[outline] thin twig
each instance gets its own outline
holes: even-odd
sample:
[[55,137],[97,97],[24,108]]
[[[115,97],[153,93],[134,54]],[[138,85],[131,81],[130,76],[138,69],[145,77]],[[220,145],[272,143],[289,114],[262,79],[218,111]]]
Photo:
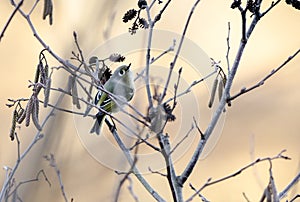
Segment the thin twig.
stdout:
[[[209,200],[207,200],[204,196],[199,193],[198,194],[198,195],[201,199],[203,202],[209,202]],[[196,193],[197,191],[197,189],[190,183],[189,185],[191,189],[195,191]],[[187,202],[190,200],[186,201]]]
[[154,0],[150,3],[149,10],[151,10],[151,9],[155,3],[157,1],[155,0]]
[[[198,80],[193,81],[187,88],[187,89],[182,92],[178,94],[177,94],[176,98],[178,98],[192,91],[190,90],[196,85],[204,81],[215,74],[217,71],[218,70],[214,70],[214,71],[202,78]],[[174,97],[172,97],[170,98],[163,103],[166,104],[174,99]]]
[[173,60],[170,64],[169,73],[167,78],[166,83],[164,87],[164,90],[162,94],[160,99],[160,103],[161,103],[166,95],[166,94],[171,77],[174,67],[178,58],[179,54],[181,50],[182,45],[185,38],[186,33],[191,19],[195,9],[200,1],[201,0],[197,0],[194,4],[190,11],[189,15],[187,20],[182,34],[181,37],[178,48],[175,55]]
[[231,30],[230,26],[230,22],[228,22],[228,34],[226,39],[227,43],[227,49],[226,58],[227,64],[228,74],[230,71],[230,64],[229,59],[230,45],[230,30]]
[[244,94],[257,88],[261,86],[269,79],[281,69],[287,64],[300,53],[300,49],[298,49],[294,54],[290,56],[279,66],[275,69],[274,69],[267,75],[257,83],[254,85],[248,88],[242,88],[239,93],[236,94],[232,96],[227,100],[230,101],[231,101]]
[[[32,141],[16,162],[13,168],[7,179],[7,180],[3,185],[2,192],[1,190],[0,197],[0,201],[2,201],[7,189],[17,170],[21,162],[27,155],[36,144],[39,140],[40,140],[45,136],[40,132],[42,131],[38,131],[34,137]],[[44,127],[50,118],[51,117],[54,115],[55,109],[56,108],[52,108],[51,110],[45,118],[41,125],[42,128],[45,128]],[[64,94],[61,94],[57,100],[56,105],[59,105],[61,102],[64,96]]]
[[266,14],[280,2],[282,0],[277,0],[274,4],[274,1],[272,1],[271,5],[267,10],[262,13],[261,14],[260,16],[261,18]]
[[154,58],[154,56],[151,60],[151,64],[152,64],[168,53],[174,51],[176,42],[176,41],[174,38],[173,45],[171,46],[160,54]]
[[131,166],[129,170],[120,181],[118,186],[117,189],[114,200],[115,202],[119,202],[118,201],[120,195],[121,189],[126,180],[128,179],[130,174],[133,173],[133,169],[136,165],[138,158],[137,160],[137,155],[138,147],[135,147],[135,149],[134,158]]
[[172,0],[168,0],[165,4],[163,8],[160,10],[159,14],[156,15],[154,19],[154,22],[152,23],[156,24],[156,22],[160,20],[162,15],[168,6],[171,1]]
[[[106,123],[110,129],[112,134],[120,148],[124,154],[127,160],[130,165],[133,165],[133,161],[134,161],[131,155],[129,150],[127,149],[113,125],[106,119],[105,120]],[[135,166],[133,166],[132,171],[132,172],[137,178],[148,192],[158,201],[161,202],[165,201],[151,186],[145,179],[140,172]]]
[[244,198],[245,198],[246,202],[251,202],[247,196],[245,192],[242,193]]
[[[156,57],[152,57],[151,62],[150,60],[150,64],[152,64],[162,57],[168,53],[172,51],[174,51],[175,45],[176,40],[174,38],[173,44],[174,45],[172,45],[167,49],[163,52],[157,56]],[[146,69],[145,67],[140,73],[137,73],[137,75],[134,79],[134,81],[138,80],[141,76],[142,78],[144,73],[145,73]]]
[[28,14],[29,15],[33,14],[32,13],[35,9],[37,5],[40,0],[36,0],[34,4]]
[[20,182],[16,186],[14,190],[12,190],[10,194],[8,194],[7,198],[16,193],[19,187],[25,184],[33,182],[39,181],[39,176],[42,174],[46,182],[48,183],[49,187],[51,187],[51,184],[44,171],[45,170],[40,170],[37,174],[35,178],[28,180]]
[[186,201],[190,201],[196,196],[205,188],[214,184],[216,184],[229,179],[235,177],[239,175],[244,171],[249,168],[252,167],[257,164],[266,161],[271,161],[277,159],[291,160],[290,159],[290,158],[286,156],[283,155],[283,153],[287,150],[282,150],[280,153],[273,157],[258,158],[258,159],[247,165],[241,168],[237,171],[232,174],[229,175],[224,177],[217,180],[211,181],[210,179],[199,189]]
[[176,202],[182,201],[182,186],[178,183],[173,161],[172,160],[170,153],[171,149],[169,138],[169,136],[162,133],[158,133],[157,136],[159,143],[159,144],[161,148],[161,152],[164,158],[166,166],[167,172],[167,177],[169,185],[170,188],[172,193],[173,199]]
[[154,23],[151,18],[150,12],[150,8],[147,6],[146,8],[149,24],[148,45],[147,43],[146,64],[145,70],[147,72],[145,73],[146,87],[147,95],[149,106],[149,108],[152,108],[153,104],[151,92],[150,87],[150,74],[149,76],[150,68],[150,59],[151,55],[152,39]]
[[18,4],[19,5],[16,5],[14,10],[7,21],[3,29],[2,30],[1,34],[0,35],[0,43],[1,41],[1,40],[4,36],[4,34],[10,23],[16,13],[22,5],[24,1],[25,0],[21,0]]
[[150,168],[152,167],[148,167],[148,169],[151,173],[156,174],[157,174],[163,177],[167,177],[167,174],[162,173],[158,171],[154,171]]
[[138,196],[134,193],[133,186],[133,182],[130,176],[128,176],[127,179],[129,182],[129,183],[128,187],[127,187],[132,197],[134,198],[135,202],[139,202]]
[[60,188],[61,191],[64,199],[66,201],[64,202],[68,202],[68,200],[64,189],[64,185],[62,179],[60,171],[56,163],[56,161],[53,154],[48,154],[50,155],[45,155],[44,157],[49,163],[51,167],[53,167],[56,173],[58,180],[59,180]]
[[169,155],[171,155],[184,141],[185,140],[187,139],[190,134],[193,130],[194,129],[194,125],[192,124],[191,128],[190,128],[184,137],[176,144],[172,150],[171,150]]
[[297,198],[300,198],[300,194],[297,194],[297,195],[293,197],[290,201],[290,202],[294,202]]
[[279,199],[282,199],[285,195],[286,197],[286,195],[291,188],[297,184],[297,183],[300,179],[300,170],[299,172],[295,178],[285,187],[287,188],[284,188],[284,190],[278,194]]
[[[246,41],[241,40],[240,45],[238,50],[232,67],[228,75],[227,81],[224,90],[224,92],[217,108],[214,113],[210,122],[204,134],[205,138],[204,140],[202,139],[199,140],[197,147],[191,159],[183,172],[178,178],[181,184],[184,184],[188,178],[191,174],[203,150],[203,149],[212,133],[222,113],[227,102],[226,101],[230,96],[230,91],[237,71],[245,48],[246,46]],[[255,16],[253,19],[251,24],[247,32],[247,38],[250,38],[249,37],[253,31],[259,19]]]

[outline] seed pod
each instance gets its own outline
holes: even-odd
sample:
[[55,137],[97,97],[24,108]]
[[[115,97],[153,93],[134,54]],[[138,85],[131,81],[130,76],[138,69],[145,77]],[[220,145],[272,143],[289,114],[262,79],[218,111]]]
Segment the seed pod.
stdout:
[[87,107],[83,116],[84,117],[86,117],[90,112],[92,108],[93,107],[89,104],[87,104]]
[[53,5],[52,0],[44,0],[44,8],[43,15],[43,19],[47,19],[46,18],[49,14],[49,24],[52,25],[53,21],[52,15],[53,11]]
[[50,93],[51,83],[51,78],[49,77],[46,82],[46,85],[44,89],[44,107],[47,107],[48,105]]
[[43,130],[42,129],[39,123],[39,101],[37,97],[33,97],[33,102],[32,100],[33,105],[32,112],[32,120],[34,124],[39,131]]
[[15,136],[14,137],[15,133],[16,125],[18,114],[16,109],[15,109],[13,114],[12,125],[10,131],[10,135],[11,141],[13,141]]
[[45,78],[45,83],[48,79],[49,75],[49,67],[47,63],[44,68]]
[[68,83],[67,90],[70,94],[71,93],[73,84],[74,82],[73,81],[73,77],[71,74],[68,79]]
[[218,77],[216,77],[213,84],[210,98],[209,102],[208,107],[211,108],[214,101],[217,87],[218,83]]
[[33,92],[34,90],[34,96],[37,96],[42,88],[42,85],[40,84],[36,84],[34,87]]
[[37,66],[36,71],[34,82],[35,83],[37,83],[39,79],[40,73],[40,67],[41,63],[40,62]]
[[89,103],[92,99],[93,101],[91,94],[92,94],[93,86],[93,82],[92,80],[92,84],[90,84],[88,92],[90,94],[87,96],[87,100]]
[[125,57],[120,54],[116,53],[114,53],[109,56],[109,60],[113,62],[123,62],[125,59]]
[[30,118],[32,113],[33,107],[33,97],[31,97],[28,101],[26,108],[25,112],[26,110],[25,125],[27,128],[30,124]]
[[223,83],[222,79],[219,83],[218,88],[218,94],[219,102],[221,100],[223,93],[224,86]]
[[79,109],[81,108],[80,105],[78,97],[78,93],[76,80],[74,77],[73,79],[74,83],[73,81],[72,92],[71,90],[72,94],[72,101],[74,105],[77,105],[75,106]]
[[20,125],[22,123],[25,118],[26,114],[26,111],[22,108],[21,108],[18,114],[18,120],[17,121]]

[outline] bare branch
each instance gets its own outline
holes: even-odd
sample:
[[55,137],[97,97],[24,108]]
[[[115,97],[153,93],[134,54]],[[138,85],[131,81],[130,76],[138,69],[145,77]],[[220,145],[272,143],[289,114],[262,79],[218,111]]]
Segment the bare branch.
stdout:
[[133,174],[133,169],[136,165],[138,158],[137,160],[137,155],[138,147],[135,147],[135,149],[134,158],[130,169],[129,170],[124,176],[121,180],[118,187],[117,188],[117,189],[114,201],[117,202],[118,202],[119,197],[121,190],[122,187],[125,181],[129,179],[129,176],[132,172]]
[[[209,202],[209,200],[207,200],[204,196],[199,193],[198,194],[198,195],[203,202]],[[189,185],[191,189],[195,191],[196,193],[197,191],[197,189],[190,183]],[[192,197],[191,199],[189,199],[185,202],[188,202],[192,200]]]
[[[134,160],[133,160],[129,150],[126,147],[123,142],[120,138],[119,135],[113,125],[106,119],[105,120],[106,124],[107,124],[117,143],[121,149],[125,156],[127,160],[130,165],[133,165]],[[133,166],[132,171],[132,172],[137,178],[145,188],[156,200],[161,202],[165,201],[151,186],[145,179],[140,172],[135,166]]]
[[228,34],[226,39],[227,43],[227,49],[226,58],[227,64],[228,74],[230,70],[230,68],[229,56],[230,48],[230,30],[231,30],[230,26],[230,22],[228,22]]
[[[0,195],[0,201],[2,201],[8,188],[10,183],[14,176],[21,162],[27,155],[36,144],[39,140],[41,140],[44,136],[39,130],[34,137],[32,141],[26,149],[20,156],[17,160],[9,175],[7,179],[3,185]],[[41,125],[42,129],[44,127],[50,118],[51,117],[52,117],[55,111],[54,107],[48,114],[45,118]],[[61,102],[64,96],[64,94],[61,94],[57,100],[56,105],[59,105]]]
[[173,199],[175,201],[182,201],[182,187],[178,182],[177,177],[175,171],[174,165],[170,154],[171,150],[171,148],[169,140],[169,136],[162,133],[158,133],[157,136],[159,143],[159,144],[161,148],[161,152],[164,158],[166,166],[167,172],[167,177],[169,185],[170,188],[172,193]]
[[281,69],[285,66],[300,53],[300,49],[298,49],[294,54],[290,56],[279,66],[275,69],[274,69],[266,76],[256,84],[248,88],[242,88],[239,93],[236,94],[230,97],[228,100],[229,101],[233,100],[242,95],[257,88],[261,86],[269,79]]
[[162,15],[168,6],[171,1],[172,0],[168,0],[165,4],[164,6],[159,13],[159,14],[156,15],[154,19],[154,23],[153,21],[154,24],[152,25],[156,24],[156,22],[160,20]]
[[252,167],[257,164],[266,161],[272,161],[276,159],[279,159],[290,160],[290,158],[286,156],[283,155],[283,153],[287,150],[282,150],[280,153],[273,157],[258,158],[258,159],[251,163],[243,167],[237,171],[232,174],[229,175],[224,177],[217,180],[211,181],[211,179],[207,180],[207,182],[190,197],[187,201],[190,201],[196,196],[205,188],[214,184],[219,183],[221,182],[237,176],[241,174],[242,172],[251,167]]
[[[223,95],[216,110],[213,115],[212,119],[206,130],[204,134],[205,138],[204,140],[202,139],[199,140],[197,147],[190,161],[186,167],[184,171],[179,178],[182,183],[183,184],[188,178],[191,174],[197,162],[204,147],[206,143],[213,131],[225,107],[227,100],[230,96],[230,92],[232,84],[239,66],[244,50],[246,46],[246,41],[241,40],[240,45],[234,61],[233,66],[230,71],[225,86]],[[250,38],[249,37],[253,31],[259,20],[256,16],[255,16],[247,32],[247,38]]]
[[45,170],[40,170],[37,174],[35,178],[28,180],[20,182],[16,185],[15,189],[11,191],[11,193],[6,196],[9,197],[16,193],[19,187],[25,184],[33,182],[39,181],[39,176],[41,175],[43,176],[45,181],[48,183],[49,187],[51,187],[51,184],[44,171]]
[[148,169],[151,173],[161,175],[163,177],[167,177],[167,174],[162,173],[158,171],[154,171],[150,168],[152,167],[148,167]]
[[162,94],[160,99],[160,103],[161,103],[166,95],[167,90],[168,88],[172,73],[178,57],[181,50],[182,45],[185,38],[186,33],[189,25],[190,21],[195,9],[200,1],[201,0],[197,0],[194,4],[190,11],[189,15],[184,28],[179,44],[179,45],[173,60],[170,64],[169,74],[168,75],[165,86],[164,85],[164,90]]
[[130,176],[128,176],[127,179],[129,182],[129,183],[128,187],[127,187],[132,197],[134,198],[135,202],[138,202],[139,201],[138,196],[134,193],[133,188],[133,184],[132,180]]
[[151,60],[151,64],[152,64],[168,53],[174,51],[176,43],[176,41],[174,38],[173,43],[168,49],[167,49],[160,54],[154,58],[154,56]]
[[242,192],[244,193],[242,193],[244,198],[245,198],[246,202],[251,202],[247,196],[246,193]]
[[[178,94],[177,94],[176,98],[178,98],[192,91],[190,90],[196,85],[204,81],[213,75],[218,71],[216,70],[215,70],[206,76],[198,80],[193,81],[187,88],[187,89],[182,92]],[[173,100],[175,98],[173,97],[170,98],[163,103],[165,104]]]
[[16,5],[14,10],[7,21],[3,29],[2,30],[1,34],[0,35],[0,43],[1,41],[1,40],[4,36],[4,34],[10,23],[16,13],[22,5],[24,1],[25,0],[21,0],[18,4],[19,5]]
[[278,194],[279,199],[282,199],[285,195],[286,197],[286,195],[291,188],[297,184],[300,179],[300,170],[299,172],[295,178],[289,183],[283,191]]
[[50,166],[54,168],[55,171],[59,181],[61,191],[64,198],[65,202],[68,202],[64,188],[64,183],[63,185],[61,174],[59,169],[56,163],[56,161],[53,154],[48,154],[50,155],[45,155],[44,158],[49,162]]
[[271,5],[265,12],[261,13],[260,17],[262,17],[266,14],[280,2],[282,0],[277,0],[276,2],[272,1]]
[[150,59],[151,55],[152,39],[154,23],[151,18],[150,11],[150,9],[147,5],[146,9],[149,23],[149,30],[148,41],[147,48],[146,59],[146,63],[145,72],[146,70],[145,77],[146,87],[147,95],[149,106],[149,108],[152,108],[153,105],[151,92],[150,87],[150,74],[149,76],[150,68]]
[[290,201],[291,202],[295,201],[297,198],[300,198],[300,194],[297,194],[297,195],[293,197]]
[[171,150],[169,155],[171,155],[184,141],[185,140],[186,140],[194,128],[194,125],[192,124],[191,128],[190,128],[185,136],[176,144],[172,150]]

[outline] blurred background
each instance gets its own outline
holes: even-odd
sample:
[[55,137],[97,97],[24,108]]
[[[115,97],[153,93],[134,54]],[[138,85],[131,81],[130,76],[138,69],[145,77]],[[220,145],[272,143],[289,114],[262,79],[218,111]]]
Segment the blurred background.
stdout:
[[[199,188],[210,178],[217,179],[232,173],[259,157],[271,157],[286,149],[286,153],[292,160],[277,160],[273,162],[273,172],[278,191],[282,191],[300,170],[300,152],[299,148],[300,138],[300,109],[299,105],[300,95],[299,85],[300,71],[300,55],[269,80],[261,87],[233,101],[232,106],[227,109],[226,121],[219,141],[215,148],[205,159],[200,161],[188,182]],[[39,170],[43,169],[51,183],[51,188],[40,175],[39,181],[23,185],[18,192],[23,201],[63,201],[58,179],[54,170],[42,155],[54,154],[57,165],[60,170],[67,198],[76,201],[112,201],[121,176],[117,176],[113,170],[106,168],[89,155],[77,136],[72,115],[58,112],[47,125],[44,131],[45,136],[32,150],[20,165],[16,175],[17,182],[35,178]],[[75,49],[72,32],[76,30],[83,51],[87,54],[100,44],[111,38],[127,32],[130,25],[122,23],[123,14],[131,8],[137,8],[136,1],[82,1],[54,1],[53,26],[49,25],[48,20],[42,21],[43,2],[39,2],[31,17],[38,33],[54,52],[67,60]],[[1,88],[0,99],[1,119],[0,136],[0,166],[14,167],[17,157],[17,143],[10,141],[9,134],[13,110],[6,107],[7,99],[27,98],[32,92],[28,87],[28,80],[33,80],[38,59],[38,55],[42,47],[33,35],[25,19],[17,12],[0,43]],[[248,87],[256,83],[300,48],[300,11],[293,8],[283,1],[260,21],[248,42],[232,90],[233,95],[243,87]],[[202,1],[196,9],[186,36],[197,44],[211,57],[226,67],[226,39],[228,32],[227,22],[231,22],[230,46],[230,59],[232,63],[240,41],[241,27],[240,12],[230,9],[231,1]],[[243,191],[251,201],[258,201],[267,185],[269,164],[264,162],[231,179],[207,188],[201,193],[210,201],[244,201]],[[180,34],[194,1],[186,1],[174,0],[166,10],[156,28],[167,30]],[[171,201],[171,194],[166,180],[158,175],[144,175],[149,182],[167,201]],[[25,128],[23,124],[18,132],[21,143],[21,151],[27,148],[36,132],[34,127]],[[1,31],[14,8],[10,5],[10,1],[1,0],[0,5],[0,25]],[[138,195],[140,201],[154,201],[154,200],[132,175],[134,193]],[[175,165],[179,174],[188,161],[191,153],[187,152]],[[121,193],[120,201],[134,201],[127,188],[127,181]],[[55,75],[55,85],[65,85],[66,75]],[[35,1],[25,1],[22,8],[28,12]],[[72,108],[71,100],[67,96],[63,102],[63,107]],[[298,184],[291,191],[288,199],[300,191]],[[185,198],[194,193],[187,185],[184,191]],[[5,170],[0,170],[0,185],[5,180]],[[51,66],[59,66],[58,62],[49,57],[48,61]],[[162,6],[154,6],[153,13],[159,12]],[[264,1],[264,9],[270,5],[272,1]],[[40,120],[45,117],[46,109]],[[53,96],[51,102],[56,101]],[[194,201],[201,201],[198,197]]]

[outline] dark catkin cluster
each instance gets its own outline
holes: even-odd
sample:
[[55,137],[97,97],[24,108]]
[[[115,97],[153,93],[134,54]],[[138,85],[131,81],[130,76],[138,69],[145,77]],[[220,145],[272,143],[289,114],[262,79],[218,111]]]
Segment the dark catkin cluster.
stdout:
[[286,0],[286,2],[288,5],[292,5],[295,9],[300,10],[300,1],[298,0]]
[[167,117],[167,121],[174,121],[176,119],[175,115],[172,114],[172,110],[173,111],[170,106],[169,104],[165,103],[163,106],[164,109],[166,113]]
[[138,5],[139,9],[138,10],[134,9],[131,9],[126,12],[122,18],[124,23],[126,23],[130,21],[134,20],[131,27],[129,29],[129,33],[133,34],[132,35],[136,33],[139,28],[146,29],[149,27],[149,24],[145,18],[140,17],[140,15],[141,11],[145,9],[147,6],[147,2],[144,0],[140,0],[138,1]]
[[135,9],[131,9],[127,11],[123,17],[123,22],[126,23],[131,20],[135,18],[137,14],[137,11]]
[[143,18],[140,18],[138,23],[141,28],[147,29],[149,26],[148,22]]
[[92,56],[89,60],[89,66],[92,70],[93,71],[98,72],[98,85],[100,84],[104,85],[107,80],[111,77],[112,73],[111,69],[106,65],[105,61],[109,60],[110,61],[115,63],[119,62],[123,62],[126,58],[122,55],[118,53],[112,53],[110,56],[104,59],[100,59],[96,56]]
[[231,8],[234,9],[240,6],[242,2],[240,1],[242,0],[234,0],[232,4],[231,3]]
[[123,62],[125,59],[125,57],[120,54],[116,53],[114,53],[109,56],[109,60],[113,62]]
[[138,3],[138,7],[141,9],[145,9],[147,7],[147,3],[146,0],[139,0]]
[[252,13],[254,13],[256,9],[255,2],[254,4],[253,0],[248,0],[247,3],[246,8]]
[[110,68],[106,68],[103,73],[101,80],[103,84],[106,83],[107,80],[111,77],[112,73],[111,69]]
[[44,0],[44,5],[43,16],[43,20],[45,20],[48,15],[49,17],[49,24],[52,25],[53,23],[53,4],[52,0]]
[[[41,131],[42,127],[39,122],[39,107],[40,101],[38,97],[42,89],[44,89],[44,107],[48,106],[49,99],[51,86],[51,80],[52,70],[49,74],[49,67],[46,58],[44,54],[45,49],[40,52],[38,66],[37,64],[36,71],[34,81],[30,83],[29,87],[33,87],[32,94],[29,99],[24,100],[24,99],[16,100],[8,99],[8,101],[12,103],[6,104],[9,108],[15,106],[12,122],[12,126],[10,132],[10,138],[12,142],[16,135],[15,131],[17,124],[22,124],[25,120],[25,126],[28,127],[32,121],[35,126],[37,130]],[[26,107],[24,109],[21,102],[27,101]]]

